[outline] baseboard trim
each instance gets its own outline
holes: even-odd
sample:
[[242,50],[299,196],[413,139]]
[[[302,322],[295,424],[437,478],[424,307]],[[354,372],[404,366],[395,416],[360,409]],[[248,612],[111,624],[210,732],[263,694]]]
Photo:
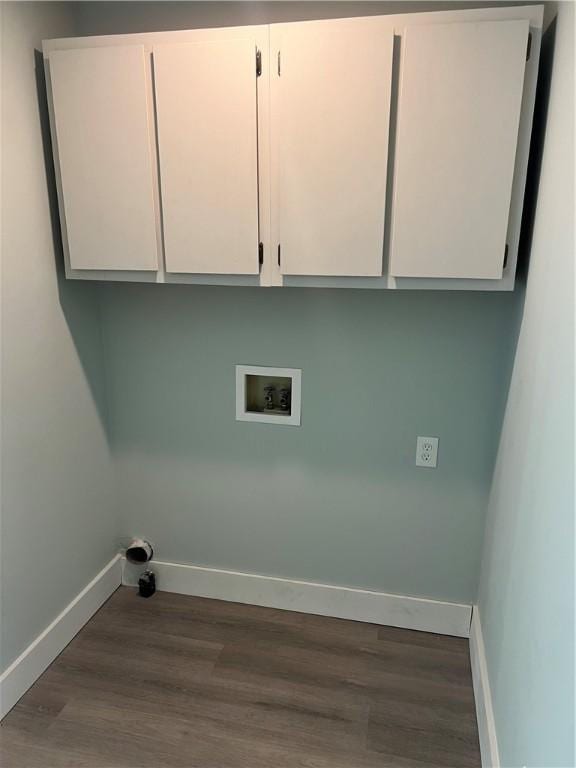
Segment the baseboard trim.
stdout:
[[68,605],[56,618],[0,676],[0,720],[7,714],[29,688],[68,644],[91,617],[121,584],[122,569],[121,556],[117,554],[103,569]]
[[470,653],[474,694],[480,744],[482,768],[500,768],[500,762],[496,727],[492,703],[492,699],[487,667],[480,615],[478,606],[473,606],[470,637]]
[[[469,637],[472,607],[468,605],[391,594],[361,589],[323,584],[167,562],[153,561],[152,567],[156,575],[157,588],[163,591],[288,610],[462,637]],[[123,561],[123,585],[136,586],[141,567],[135,567]]]

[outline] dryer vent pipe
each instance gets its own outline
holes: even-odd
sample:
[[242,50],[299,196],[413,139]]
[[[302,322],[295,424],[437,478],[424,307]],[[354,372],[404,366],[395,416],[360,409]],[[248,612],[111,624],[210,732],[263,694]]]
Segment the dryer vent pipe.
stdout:
[[126,558],[128,562],[136,564],[143,564],[149,562],[153,556],[153,549],[151,545],[148,541],[138,538],[134,538],[126,549]]

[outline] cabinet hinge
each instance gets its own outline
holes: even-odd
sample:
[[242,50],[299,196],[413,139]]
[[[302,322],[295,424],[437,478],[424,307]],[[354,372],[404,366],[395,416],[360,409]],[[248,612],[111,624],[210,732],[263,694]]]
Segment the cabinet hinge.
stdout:
[[506,269],[508,260],[508,244],[506,244],[505,247],[503,263],[503,269]]
[[277,256],[278,266],[280,266],[281,262],[281,248],[280,244],[278,244],[277,251]]
[[263,265],[264,257],[264,246],[262,242],[261,241],[258,245],[258,251],[259,265],[261,266]]
[[282,75],[281,74],[281,53],[282,52],[278,51],[277,58],[277,66],[278,76]]
[[528,37],[527,45],[526,58],[526,62],[530,59],[532,43],[532,32],[529,32]]
[[257,77],[261,76],[262,72],[262,55],[260,50],[256,48],[256,75]]

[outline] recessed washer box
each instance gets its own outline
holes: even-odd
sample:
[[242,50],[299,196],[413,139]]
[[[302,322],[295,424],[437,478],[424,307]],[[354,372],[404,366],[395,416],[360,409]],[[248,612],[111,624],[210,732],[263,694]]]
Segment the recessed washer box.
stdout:
[[236,420],[299,426],[301,421],[301,370],[289,368],[236,365]]

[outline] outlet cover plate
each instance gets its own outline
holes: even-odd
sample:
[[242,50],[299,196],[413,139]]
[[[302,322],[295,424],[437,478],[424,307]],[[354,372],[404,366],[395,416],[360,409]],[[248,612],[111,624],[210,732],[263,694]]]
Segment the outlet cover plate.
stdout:
[[439,438],[435,437],[418,436],[417,439],[416,462],[416,466],[420,467],[437,468],[437,459]]

